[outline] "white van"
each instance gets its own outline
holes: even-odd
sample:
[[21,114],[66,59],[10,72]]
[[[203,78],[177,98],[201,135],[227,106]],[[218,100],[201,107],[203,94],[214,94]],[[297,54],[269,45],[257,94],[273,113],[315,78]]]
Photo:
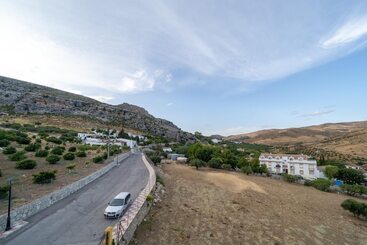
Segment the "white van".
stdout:
[[106,218],[117,218],[122,215],[129,205],[130,205],[131,201],[131,194],[128,192],[121,192],[110,202],[109,202],[107,207],[104,212],[105,219]]

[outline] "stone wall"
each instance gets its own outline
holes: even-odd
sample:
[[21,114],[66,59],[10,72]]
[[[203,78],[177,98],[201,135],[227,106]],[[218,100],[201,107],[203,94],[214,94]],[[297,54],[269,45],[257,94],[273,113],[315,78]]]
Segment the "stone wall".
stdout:
[[[33,201],[33,202],[22,206],[11,211],[11,219],[12,223],[17,222],[15,221],[23,220],[43,210],[73,193],[100,177],[116,166],[115,159],[111,163],[99,170],[67,186],[66,186],[59,190],[51,193]],[[7,214],[0,215],[0,229],[4,231],[6,224]],[[122,161],[129,157],[130,153],[125,153],[119,156],[119,161]]]

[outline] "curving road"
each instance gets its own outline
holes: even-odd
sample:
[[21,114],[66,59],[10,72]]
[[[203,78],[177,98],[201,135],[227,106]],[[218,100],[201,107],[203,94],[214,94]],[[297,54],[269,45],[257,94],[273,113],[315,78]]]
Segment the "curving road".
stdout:
[[116,220],[106,220],[102,214],[108,202],[121,191],[130,191],[134,200],[138,195],[140,190],[144,188],[148,180],[149,174],[143,162],[141,153],[134,153],[120,164],[120,166],[115,167],[106,174],[75,193],[28,219],[29,223],[23,232],[5,243],[8,244],[28,244],[26,245],[36,244],[99,244],[104,231],[107,226],[115,224]]

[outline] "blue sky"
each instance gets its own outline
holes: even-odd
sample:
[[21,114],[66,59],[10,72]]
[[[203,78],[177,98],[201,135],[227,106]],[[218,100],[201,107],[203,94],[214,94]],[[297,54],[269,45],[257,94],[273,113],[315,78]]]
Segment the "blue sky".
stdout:
[[40,1],[10,0],[0,2],[0,74],[81,94],[112,104],[127,102],[146,108],[153,115],[170,120],[184,130],[227,135],[253,131],[261,129],[295,127],[331,122],[367,120],[367,48],[367,1],[220,1],[104,1]]

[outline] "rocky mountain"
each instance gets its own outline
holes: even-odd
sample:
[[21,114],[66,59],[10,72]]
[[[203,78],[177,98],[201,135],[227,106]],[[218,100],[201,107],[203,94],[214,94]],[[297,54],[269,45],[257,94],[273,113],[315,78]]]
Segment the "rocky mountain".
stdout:
[[98,101],[84,96],[71,93],[52,88],[10,78],[0,76],[0,112],[4,113],[25,114],[49,114],[65,116],[80,116],[89,117],[116,125],[134,129],[157,136],[161,136],[176,140],[186,140],[194,138],[192,134],[185,132],[169,121],[155,117],[150,114],[143,108],[133,105],[125,103],[118,105],[112,105],[104,103]]

